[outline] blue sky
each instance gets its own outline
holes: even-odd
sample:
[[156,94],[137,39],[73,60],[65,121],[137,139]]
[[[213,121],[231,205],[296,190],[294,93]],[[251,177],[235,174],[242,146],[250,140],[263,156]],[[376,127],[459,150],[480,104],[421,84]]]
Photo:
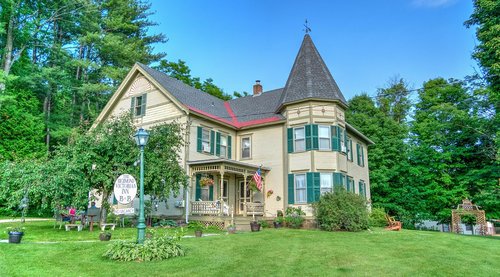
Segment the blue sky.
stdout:
[[306,1],[221,0],[203,1],[185,0],[181,1],[167,0],[152,0],[151,10],[156,12],[150,19],[160,25],[150,28],[151,33],[163,32],[170,41],[155,47],[156,51],[166,52],[168,60],[184,60],[191,69],[192,76],[214,79],[214,83],[228,93],[245,91],[250,92],[255,81],[260,79],[265,91],[284,87],[304,35],[303,26],[306,17],[312,30],[310,35],[347,100],[363,92],[374,95],[377,88],[384,87],[389,79],[397,75],[406,79],[412,88],[420,88],[424,81],[437,77],[461,79],[477,71],[477,63],[470,57],[476,43],[474,29],[466,29],[463,24],[473,11],[472,0],[400,0]]

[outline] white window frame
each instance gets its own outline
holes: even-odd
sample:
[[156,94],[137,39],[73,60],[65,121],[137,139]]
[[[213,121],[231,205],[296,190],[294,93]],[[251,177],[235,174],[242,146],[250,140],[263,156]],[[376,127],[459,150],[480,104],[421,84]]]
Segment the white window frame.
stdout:
[[[326,125],[319,125],[318,128],[318,142],[319,150],[331,150],[331,127]],[[326,129],[327,131],[326,137],[321,136],[321,129]],[[327,142],[327,146],[326,147],[322,147],[322,140]]]
[[[295,174],[294,178],[295,198],[295,203],[299,204],[303,204],[307,203],[307,185],[306,174]],[[301,200],[299,199],[299,195],[303,195],[303,199]],[[301,181],[303,182],[298,182]]]
[[[241,138],[241,159],[251,159],[252,157],[252,145],[251,136],[245,136]],[[245,140],[248,139],[248,147],[245,147],[244,139]],[[248,149],[248,156],[244,156],[245,149]]]
[[[294,152],[301,152],[306,151],[306,139],[305,128],[304,126],[302,127],[293,128],[294,132],[293,137],[294,135]],[[302,130],[303,134],[303,137],[301,138],[297,138],[297,132],[298,130]],[[297,146],[299,145],[303,146],[300,148]]]
[[347,150],[345,138],[345,134],[346,130],[344,128],[340,127],[339,130],[340,130],[339,134],[340,146],[340,152],[345,153],[347,153]]
[[[134,97],[134,117],[140,117],[145,115],[143,114],[142,113],[142,108],[144,97],[144,93],[143,95],[137,96]],[[139,100],[140,98],[140,102]]]
[[[202,128],[202,152],[206,153],[210,153],[211,146],[210,143],[210,130],[206,128]],[[207,135],[206,138],[206,140],[204,136],[205,134]]]
[[[333,177],[332,173],[320,173],[320,193],[321,195],[333,191]],[[325,181],[326,177],[330,178],[329,179],[329,184]]]
[[[220,136],[220,141],[219,145],[220,157],[225,158],[229,157],[228,156],[228,136],[224,134],[221,133]],[[224,144],[223,145],[223,140],[226,143]]]
[[352,146],[352,138],[348,136],[346,144],[346,149],[347,149],[346,153],[347,157],[347,160],[352,162],[354,158]]

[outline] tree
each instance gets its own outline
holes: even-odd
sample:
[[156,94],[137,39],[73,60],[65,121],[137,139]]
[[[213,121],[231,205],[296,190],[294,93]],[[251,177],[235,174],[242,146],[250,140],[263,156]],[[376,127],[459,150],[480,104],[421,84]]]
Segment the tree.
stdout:
[[170,76],[179,80],[188,85],[201,90],[223,100],[230,100],[232,97],[224,92],[223,90],[214,84],[211,78],[206,79],[205,81],[201,82],[199,77],[192,77],[190,73],[191,72],[190,68],[186,65],[185,61],[180,60],[179,59],[177,63],[162,59],[159,65],[155,67],[155,69],[165,73]]
[[411,105],[409,99],[409,92],[408,85],[404,79],[399,77],[393,77],[388,83],[388,87],[384,88],[379,88],[377,91],[377,105],[380,110],[387,116],[391,118],[398,123],[402,123],[405,122]]
[[[491,119],[482,117],[480,103],[466,87],[464,83],[453,80],[447,81],[441,78],[427,81],[419,92],[419,101],[416,106],[415,119],[411,126],[411,141],[413,145],[411,156],[412,169],[418,177],[415,184],[424,190],[424,202],[428,213],[441,221],[446,222],[450,221],[450,210],[456,206],[465,197],[482,202],[480,197],[476,199],[476,195],[482,195],[491,200],[487,195],[497,191],[498,163],[485,149],[489,149],[494,143],[493,137],[484,133],[485,127]],[[488,205],[487,213],[496,211],[492,206]]]
[[[405,209],[406,204],[401,199],[402,191],[407,183],[402,180],[402,173],[408,170],[408,146],[404,143],[408,133],[406,125],[398,123],[376,106],[373,100],[368,95],[364,94],[352,98],[349,102],[349,109],[346,113],[347,122],[351,124],[372,140],[376,144],[370,146],[368,153],[370,164],[370,178],[371,196],[373,203],[382,207],[391,213],[401,214]],[[406,202],[410,205],[414,201]]]

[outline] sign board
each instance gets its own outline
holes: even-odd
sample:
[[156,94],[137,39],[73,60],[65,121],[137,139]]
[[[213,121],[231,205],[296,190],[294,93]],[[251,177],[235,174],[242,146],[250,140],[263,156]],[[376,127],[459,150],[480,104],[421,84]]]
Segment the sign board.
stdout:
[[127,204],[131,202],[135,197],[137,192],[137,183],[135,179],[132,175],[126,174],[121,174],[115,182],[114,189],[114,194],[117,201],[121,204]]
[[135,209],[133,208],[123,208],[119,209],[115,209],[114,211],[114,214],[119,215],[129,214],[133,214],[135,213]]

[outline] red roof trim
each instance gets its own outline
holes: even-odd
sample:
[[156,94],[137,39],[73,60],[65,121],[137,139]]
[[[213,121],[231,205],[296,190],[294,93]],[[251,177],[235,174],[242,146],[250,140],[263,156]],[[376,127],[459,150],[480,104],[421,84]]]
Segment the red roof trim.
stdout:
[[273,122],[282,120],[280,119],[282,118],[275,116],[267,118],[253,120],[244,122],[240,122],[238,121],[236,116],[232,110],[229,103],[228,102],[224,102],[224,107],[225,105],[226,110],[231,117],[231,121],[224,119],[206,112],[190,106],[187,106],[189,109],[195,112],[208,117],[230,125],[237,128],[247,127],[249,126],[256,125]]

